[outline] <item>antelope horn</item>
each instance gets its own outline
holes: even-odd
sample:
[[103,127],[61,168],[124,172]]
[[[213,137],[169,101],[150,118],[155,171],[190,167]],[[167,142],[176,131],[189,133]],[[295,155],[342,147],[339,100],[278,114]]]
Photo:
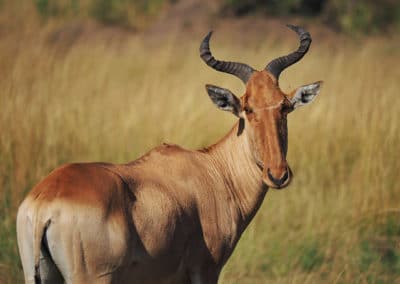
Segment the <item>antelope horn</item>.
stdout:
[[288,24],[287,27],[291,29],[297,33],[299,37],[300,41],[300,46],[296,51],[285,56],[280,57],[273,60],[265,67],[265,70],[268,71],[278,80],[281,72],[288,67],[294,64],[300,60],[307,52],[311,44],[312,40],[310,34],[301,27],[296,26]]
[[203,40],[200,46],[200,56],[207,65],[218,71],[228,73],[236,76],[242,80],[246,84],[248,80],[254,71],[253,68],[246,64],[235,62],[229,62],[216,60],[211,53],[209,45],[209,41],[213,32],[211,30]]

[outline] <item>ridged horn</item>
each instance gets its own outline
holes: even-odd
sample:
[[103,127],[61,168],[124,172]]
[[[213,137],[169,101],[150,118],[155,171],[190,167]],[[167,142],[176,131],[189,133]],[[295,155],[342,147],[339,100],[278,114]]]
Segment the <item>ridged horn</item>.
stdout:
[[296,51],[285,56],[280,57],[273,60],[265,67],[265,70],[268,71],[278,80],[280,75],[283,70],[299,61],[308,51],[312,41],[310,34],[301,27],[296,26],[288,24],[287,27],[291,29],[297,33],[299,37],[300,41],[300,46]]
[[254,71],[254,69],[248,65],[243,63],[234,62],[220,61],[214,58],[214,57],[211,53],[209,45],[209,41],[213,32],[211,30],[203,40],[200,46],[200,56],[207,65],[218,71],[228,73],[236,76],[242,80],[246,84],[248,80]]

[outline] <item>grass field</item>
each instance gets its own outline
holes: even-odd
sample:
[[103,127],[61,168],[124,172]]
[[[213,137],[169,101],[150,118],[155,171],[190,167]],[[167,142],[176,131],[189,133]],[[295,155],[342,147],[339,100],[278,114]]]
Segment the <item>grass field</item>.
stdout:
[[[294,180],[287,190],[269,192],[262,207],[243,237],[223,272],[220,283],[393,283],[400,282],[400,169],[400,45],[395,39],[364,39],[356,41],[340,38],[336,41],[328,40],[314,41],[311,51],[301,62],[284,72],[281,77],[281,87],[288,91],[300,85],[319,80],[325,81],[321,94],[312,105],[300,109],[289,116],[289,149],[288,160],[294,172]],[[82,40],[54,43],[41,33],[35,34],[27,33],[8,34],[0,42],[0,283],[21,283],[23,279],[16,245],[15,218],[17,207],[27,192],[54,168],[66,162],[83,161],[128,162],[162,142],[172,142],[193,149],[213,143],[227,132],[235,121],[231,115],[218,111],[208,99],[204,87],[206,83],[216,84],[242,95],[244,88],[237,78],[208,69],[199,59],[198,47],[201,36],[187,36],[185,41],[180,33],[174,33],[156,43],[138,36],[116,41],[104,40]],[[281,41],[261,36],[238,44],[233,35],[216,32],[212,44],[216,57],[247,62],[257,68],[263,68],[269,59],[288,52],[297,46],[295,35]]]

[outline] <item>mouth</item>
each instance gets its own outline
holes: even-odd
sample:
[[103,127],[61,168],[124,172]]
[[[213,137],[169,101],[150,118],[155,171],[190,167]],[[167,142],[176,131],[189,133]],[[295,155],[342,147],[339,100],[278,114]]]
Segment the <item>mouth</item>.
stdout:
[[288,186],[291,182],[293,175],[292,171],[291,171],[290,167],[287,167],[287,170],[283,176],[279,179],[274,178],[271,173],[270,169],[267,169],[266,174],[264,174],[264,163],[258,160],[257,159],[256,164],[260,170],[263,174],[263,183],[269,187],[275,189],[279,190],[283,189]]
[[280,190],[287,187],[291,182],[293,174],[291,170],[288,166],[285,172],[279,179],[274,177],[271,173],[270,169],[266,169],[266,174],[263,174],[263,181],[267,186],[275,189]]

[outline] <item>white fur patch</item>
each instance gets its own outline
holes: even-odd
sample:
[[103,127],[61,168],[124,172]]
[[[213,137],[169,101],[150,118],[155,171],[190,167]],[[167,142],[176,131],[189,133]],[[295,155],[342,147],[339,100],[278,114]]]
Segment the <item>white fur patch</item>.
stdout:
[[296,108],[307,104],[311,102],[318,95],[320,90],[320,86],[322,85],[322,81],[318,81],[318,82],[303,86],[299,88],[298,89],[295,94],[291,100],[292,103],[294,108]]

